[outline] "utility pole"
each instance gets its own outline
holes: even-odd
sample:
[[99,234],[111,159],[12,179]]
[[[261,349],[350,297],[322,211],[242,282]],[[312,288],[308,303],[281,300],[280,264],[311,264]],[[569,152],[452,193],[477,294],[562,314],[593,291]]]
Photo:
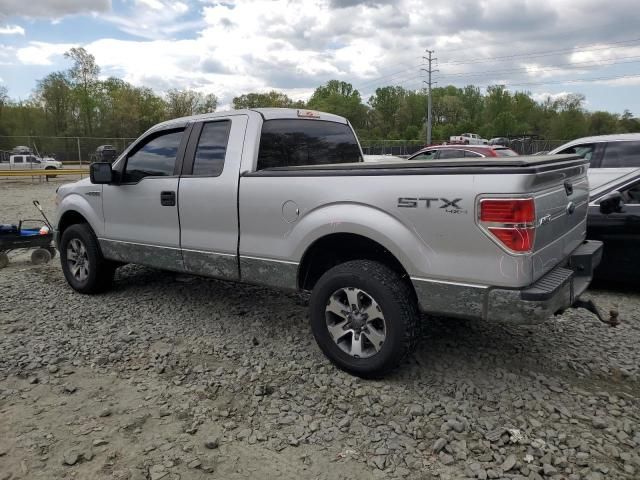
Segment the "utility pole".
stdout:
[[429,56],[423,56],[423,60],[426,60],[428,63],[428,69],[422,68],[420,69],[428,73],[428,81],[422,81],[427,84],[428,90],[427,115],[426,127],[427,139],[426,141],[427,145],[430,145],[432,141],[432,84],[436,83],[438,82],[432,82],[432,74],[439,71],[432,68],[432,63],[438,59],[433,57],[434,50],[428,50],[427,48],[426,52]]

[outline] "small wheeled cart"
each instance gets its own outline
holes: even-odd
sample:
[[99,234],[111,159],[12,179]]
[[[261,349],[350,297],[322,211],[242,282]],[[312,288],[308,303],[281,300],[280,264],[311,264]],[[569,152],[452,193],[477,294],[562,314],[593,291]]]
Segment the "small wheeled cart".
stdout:
[[[34,206],[39,210],[44,220],[44,226],[42,220],[28,219],[24,219],[19,221],[18,225],[12,224],[0,224],[0,269],[5,267],[9,264],[8,252],[15,250],[33,250],[31,257],[32,264],[42,264],[51,260],[56,255],[56,250],[53,244],[53,228],[43,211],[38,201],[33,201]],[[25,224],[33,224],[38,222],[41,226],[35,227],[25,228]]]

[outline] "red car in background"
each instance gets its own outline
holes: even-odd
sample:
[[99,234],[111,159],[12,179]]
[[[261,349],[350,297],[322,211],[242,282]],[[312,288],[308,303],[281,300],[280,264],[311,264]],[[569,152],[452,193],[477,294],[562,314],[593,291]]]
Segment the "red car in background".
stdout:
[[422,161],[426,160],[459,158],[498,157],[517,156],[518,154],[513,150],[507,147],[495,145],[436,145],[425,147],[408,158],[408,160],[418,160]]

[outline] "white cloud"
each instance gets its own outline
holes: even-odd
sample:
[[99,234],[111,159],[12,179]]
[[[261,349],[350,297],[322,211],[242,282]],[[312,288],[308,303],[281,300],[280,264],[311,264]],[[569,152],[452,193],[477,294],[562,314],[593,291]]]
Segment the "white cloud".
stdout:
[[29,65],[53,65],[52,57],[63,54],[75,45],[72,44],[54,44],[34,41],[30,43],[28,47],[18,48],[16,52],[16,57],[22,64]]
[[3,26],[0,26],[0,35],[20,35],[24,36],[25,32],[24,28],[18,25],[7,25]]
[[5,0],[0,0],[0,17],[6,16],[8,17],[21,16],[35,18],[58,18],[66,15],[95,12],[105,12],[111,9],[111,0]]
[[151,39],[168,39],[181,32],[195,32],[205,25],[201,19],[183,19],[190,11],[189,5],[181,1],[163,0],[135,0],[132,7],[122,12],[110,14],[102,17],[106,21],[113,23],[123,31],[133,36]]
[[533,93],[532,96],[533,99],[538,102],[544,102],[549,98],[552,102],[566,97],[575,92],[571,92],[563,91],[565,92],[553,93],[545,92],[537,93]]
[[[601,0],[556,0],[462,0],[453,4],[448,0],[432,0],[426,9],[423,0],[241,0],[218,1],[126,0],[115,11],[86,21],[108,22],[137,39],[99,38],[84,45],[95,56],[105,75],[117,75],[132,83],[162,90],[170,88],[191,88],[218,94],[223,104],[238,94],[275,88],[294,96],[307,96],[317,86],[333,78],[351,82],[366,97],[378,86],[393,84],[420,89],[423,78],[420,69],[425,48],[435,48],[440,71],[436,77],[439,86],[474,84],[482,86],[497,82],[514,85],[602,75],[602,68],[627,57],[640,56],[640,45],[608,43],[637,37],[636,26],[640,21],[640,10],[632,7],[637,0],[611,0],[616,4],[596,15],[592,13]],[[0,5],[23,5],[23,11],[35,3],[54,18],[60,18],[60,12],[95,11],[110,4],[110,0],[85,0],[80,8],[75,0],[0,0]],[[48,65],[72,45],[32,42],[17,50],[16,56],[23,63]],[[592,44],[599,39],[605,48],[593,51],[572,48],[576,45]],[[538,55],[548,51],[558,52],[551,55]]]

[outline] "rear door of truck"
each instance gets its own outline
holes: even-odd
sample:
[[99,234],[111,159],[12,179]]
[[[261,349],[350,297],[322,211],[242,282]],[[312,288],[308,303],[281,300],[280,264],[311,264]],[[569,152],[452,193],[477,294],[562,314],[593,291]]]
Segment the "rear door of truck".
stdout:
[[223,279],[238,280],[238,250],[238,175],[248,119],[247,115],[231,115],[222,117],[216,117],[195,123],[192,130],[187,147],[178,189],[178,205],[180,228],[180,244],[185,270],[192,273]]

